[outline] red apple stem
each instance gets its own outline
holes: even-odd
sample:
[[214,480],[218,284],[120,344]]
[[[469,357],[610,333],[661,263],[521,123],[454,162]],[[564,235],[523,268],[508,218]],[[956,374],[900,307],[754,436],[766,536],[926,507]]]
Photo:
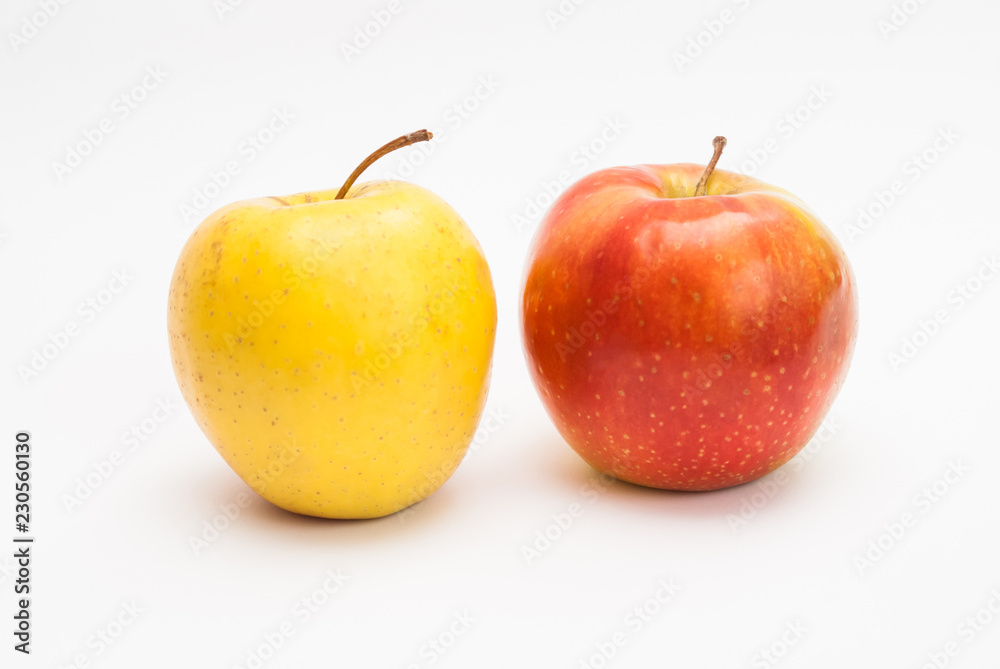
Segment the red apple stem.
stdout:
[[396,150],[418,142],[429,140],[434,136],[429,130],[422,129],[397,138],[382,146],[366,158],[351,174],[345,182],[334,199],[338,200],[344,198],[360,175],[375,162],[384,156]]
[[725,136],[718,136],[713,139],[714,152],[712,157],[696,186],[694,194],[695,197],[703,196],[707,194],[707,187],[708,181],[720,158],[723,150],[727,143]]

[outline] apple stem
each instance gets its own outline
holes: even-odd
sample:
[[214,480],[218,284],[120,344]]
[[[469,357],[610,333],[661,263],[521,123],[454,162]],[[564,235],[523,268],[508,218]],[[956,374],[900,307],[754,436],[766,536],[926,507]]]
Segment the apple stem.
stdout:
[[423,129],[397,138],[382,146],[366,158],[351,174],[345,182],[334,199],[339,200],[345,197],[359,176],[370,166],[380,158],[396,150],[418,142],[429,140],[434,136],[429,130]]
[[718,136],[713,139],[714,153],[710,161],[706,167],[695,189],[694,196],[697,197],[706,195],[708,181],[720,158],[723,150],[727,143],[725,136]]

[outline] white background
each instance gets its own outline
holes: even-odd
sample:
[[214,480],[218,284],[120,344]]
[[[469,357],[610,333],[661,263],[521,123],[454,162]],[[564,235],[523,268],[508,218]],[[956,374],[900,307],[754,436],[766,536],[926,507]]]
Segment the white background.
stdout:
[[[0,552],[3,666],[101,667],[242,666],[288,620],[292,631],[265,667],[596,667],[617,633],[623,641],[606,667],[766,667],[923,666],[953,642],[949,667],[1000,667],[1000,486],[996,486],[1000,278],[980,282],[1000,250],[995,200],[1000,108],[996,2],[908,0],[891,33],[892,1],[809,3],[790,0],[682,2],[588,0],[552,27],[558,2],[409,1],[357,54],[343,50],[389,2],[246,1],[221,15],[210,0],[152,3],[74,0],[33,31],[23,23],[41,11],[38,0],[5,2],[0,50],[0,215],[4,350],[0,541],[12,534],[13,436],[18,429],[34,434],[34,639],[30,658],[13,652],[8,630],[14,605],[11,551]],[[253,495],[207,443],[180,400],[166,347],[166,296],[173,263],[198,220],[228,201],[333,187],[375,146],[423,126],[439,131],[430,156],[415,147],[378,162],[365,178],[403,175],[441,195],[464,217],[485,248],[498,294],[499,326],[489,411],[504,416],[442,489],[412,514],[362,522],[326,521],[289,515]],[[730,138],[720,168],[751,172],[802,197],[841,239],[858,277],[862,320],[854,363],[826,430],[786,472],[789,477],[707,494],[667,493],[618,484],[604,487],[552,428],[528,379],[519,341],[517,305],[524,259],[535,223],[527,203],[545,200],[546,182],[616,164],[706,162],[716,133]],[[241,170],[191,221],[179,211],[231,159]],[[114,130],[61,180],[53,166],[107,117]],[[239,148],[283,107],[295,119],[250,161]],[[27,381],[18,370],[72,322],[80,333]],[[295,603],[322,588],[328,569],[350,578],[304,622]],[[67,509],[68,496],[116,450],[122,461],[82,503]],[[253,501],[198,553],[190,542],[244,494]],[[123,270],[133,279],[93,319],[78,309]],[[147,66],[167,74],[124,119],[116,100],[142,83]],[[945,321],[895,370],[889,357],[942,309]],[[133,451],[121,435],[155,416],[158,399],[177,408]],[[562,532],[552,523],[576,502],[584,511]],[[546,531],[557,537],[532,561],[523,554]],[[849,231],[861,207],[879,213],[865,230]],[[678,591],[665,605],[656,601],[660,581],[672,579]],[[884,210],[877,197],[897,179],[900,192]],[[699,38],[704,46],[684,65],[675,58]],[[448,631],[462,614],[473,621],[455,640]],[[653,612],[640,626],[630,612],[644,604]],[[600,138],[608,121],[625,126],[615,137]],[[957,286],[980,289],[959,307]],[[440,655],[425,645],[433,638],[451,645]],[[920,170],[912,160],[926,151],[933,163]],[[118,634],[109,647],[96,641],[101,631]]]

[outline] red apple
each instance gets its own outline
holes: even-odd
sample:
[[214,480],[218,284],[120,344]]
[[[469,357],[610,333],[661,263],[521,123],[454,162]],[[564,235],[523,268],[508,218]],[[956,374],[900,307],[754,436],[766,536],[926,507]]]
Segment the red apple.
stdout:
[[594,468],[635,484],[675,490],[713,490],[748,482],[775,470],[795,455],[818,429],[846,376],[857,334],[856,283],[844,252],[832,233],[792,194],[749,177],[713,169],[726,140],[717,137],[715,155],[708,167],[686,164],[623,167],[600,170],[573,184],[553,205],[538,229],[529,258],[521,307],[523,335],[530,372],[549,415],[565,440]]

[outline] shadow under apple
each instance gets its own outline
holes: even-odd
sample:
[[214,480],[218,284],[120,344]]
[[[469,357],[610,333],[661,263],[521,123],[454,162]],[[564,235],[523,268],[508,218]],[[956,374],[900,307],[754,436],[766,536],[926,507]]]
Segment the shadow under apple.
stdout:
[[[189,525],[213,529],[221,535],[229,531],[230,527],[238,525],[277,542],[304,545],[327,545],[348,546],[356,544],[370,544],[411,534],[428,526],[447,524],[447,516],[458,509],[459,497],[448,490],[448,483],[425,500],[388,516],[369,519],[332,519],[304,515],[286,510],[270,502],[255,492],[227,467],[222,466],[203,472],[201,476],[185,479],[186,494],[193,517]],[[208,537],[215,536],[209,529]]]
[[[694,519],[713,518],[724,524],[730,514],[739,514],[742,506],[752,497],[761,494],[762,485],[768,487],[767,503],[779,506],[783,497],[795,497],[799,476],[786,468],[777,470],[761,478],[732,487],[711,491],[683,491],[656,489],[627,482],[596,470],[575,454],[567,444],[560,440],[552,440],[559,443],[544,446],[548,449],[561,448],[562,454],[540,460],[544,472],[554,485],[562,488],[567,499],[588,496],[597,504],[606,504],[643,513],[647,512]],[[779,470],[783,473],[783,483],[767,485]]]

